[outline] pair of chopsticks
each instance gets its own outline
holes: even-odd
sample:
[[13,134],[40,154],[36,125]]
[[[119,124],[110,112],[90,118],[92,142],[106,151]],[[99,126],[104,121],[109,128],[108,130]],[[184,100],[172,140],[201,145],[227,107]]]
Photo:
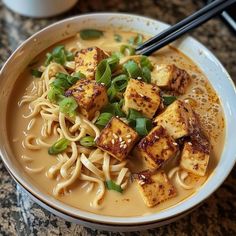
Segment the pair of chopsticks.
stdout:
[[220,13],[226,8],[230,6],[232,4],[236,2],[236,0],[216,0],[186,18],[178,23],[168,28],[159,34],[153,37],[145,42],[141,45],[136,48],[136,54],[147,55],[147,56],[170,43],[192,29],[196,28],[197,27],[205,22],[214,16]]

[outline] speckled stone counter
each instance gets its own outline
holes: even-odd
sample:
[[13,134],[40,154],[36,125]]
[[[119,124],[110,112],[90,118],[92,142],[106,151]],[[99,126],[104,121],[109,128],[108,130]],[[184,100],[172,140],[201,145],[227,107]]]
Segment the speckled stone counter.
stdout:
[[[236,235],[236,168],[234,168],[230,175],[220,188],[195,211],[174,223],[169,225],[143,232],[121,233],[101,232],[86,228],[63,220],[46,211],[30,200],[28,196],[17,186],[8,173],[0,160],[0,235],[168,235]],[[134,13],[147,16],[161,20],[168,23],[173,24],[203,6],[203,1],[177,0],[138,0],[134,1],[124,0],[112,0],[108,1],[102,0],[88,0],[84,1],[80,0],[78,4],[68,12],[60,16],[48,19],[32,19],[20,16],[10,11],[4,7],[0,0],[0,68],[10,55],[15,48],[24,40],[42,28],[54,22],[67,17],[83,13],[99,11],[126,12]],[[193,32],[192,35],[214,52],[226,68],[236,83],[236,38],[219,18],[215,18]]]

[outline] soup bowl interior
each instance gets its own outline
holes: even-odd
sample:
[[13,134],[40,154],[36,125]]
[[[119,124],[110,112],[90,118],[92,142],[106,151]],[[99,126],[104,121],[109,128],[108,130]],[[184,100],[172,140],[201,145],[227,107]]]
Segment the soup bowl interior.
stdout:
[[236,132],[236,127],[233,120],[236,116],[236,95],[234,85],[227,72],[211,52],[196,40],[190,37],[185,37],[172,44],[194,61],[205,74],[218,95],[220,99],[224,112],[225,118],[226,131],[224,147],[221,157],[213,173],[200,189],[194,195],[183,201],[167,209],[157,213],[144,216],[128,217],[115,217],[98,215],[77,209],[61,202],[49,195],[41,192],[32,182],[29,175],[25,174],[21,169],[22,168],[14,156],[8,140],[7,123],[7,111],[9,104],[9,99],[13,88],[20,73],[24,70],[34,57],[47,48],[58,42],[76,34],[80,29],[87,28],[94,28],[101,29],[113,27],[127,31],[132,30],[150,35],[154,35],[168,27],[168,25],[158,21],[135,15],[103,13],[99,14],[83,15],[67,19],[54,24],[42,30],[25,41],[12,55],[3,67],[0,74],[0,105],[1,109],[0,124],[0,152],[3,161],[8,170],[15,180],[39,203],[54,213],[73,221],[90,226],[96,225],[100,228],[104,229],[105,225],[137,227],[135,225],[152,225],[158,222],[164,222],[168,223],[168,219],[174,219],[179,215],[189,211],[200,203],[216,190],[225,179],[230,172],[236,160],[236,150],[233,137]]

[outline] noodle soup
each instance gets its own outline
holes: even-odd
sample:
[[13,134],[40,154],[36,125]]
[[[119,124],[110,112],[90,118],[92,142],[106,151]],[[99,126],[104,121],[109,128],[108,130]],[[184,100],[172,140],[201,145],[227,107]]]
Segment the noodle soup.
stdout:
[[[138,216],[160,211],[179,203],[196,192],[213,172],[221,153],[224,136],[224,121],[222,109],[218,97],[199,68],[187,57],[172,47],[166,47],[148,58],[134,55],[133,47],[148,38],[134,32],[117,32],[109,29],[102,32],[94,30],[84,31],[74,37],[60,43],[40,54],[20,76],[13,92],[9,114],[9,135],[15,155],[36,186],[44,192],[71,206],[97,214],[117,216]],[[168,123],[174,116],[167,114],[181,114],[181,119]]]

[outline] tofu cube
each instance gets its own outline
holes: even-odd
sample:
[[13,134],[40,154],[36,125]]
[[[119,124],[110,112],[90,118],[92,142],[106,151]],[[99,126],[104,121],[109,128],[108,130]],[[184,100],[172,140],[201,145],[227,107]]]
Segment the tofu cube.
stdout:
[[138,145],[138,152],[136,152],[141,159],[145,166],[152,170],[156,170],[157,169],[167,160],[174,157],[177,153],[178,149],[179,151],[178,145],[175,141],[166,131],[162,126],[157,126],[152,129],[149,134],[140,141]]
[[167,176],[164,171],[159,171],[155,173],[154,174],[148,171],[144,171],[137,174],[136,180],[138,189],[142,197],[145,204],[149,207],[153,207],[156,205],[160,204],[160,203],[176,196],[176,190],[174,186],[169,181]]
[[193,128],[196,122],[196,117],[190,105],[186,103],[179,100],[177,100],[174,102],[166,108],[166,110],[159,115],[153,120],[156,125],[160,125],[164,127],[171,136],[175,139],[181,138],[181,137],[189,135],[193,130]]
[[155,67],[152,73],[152,83],[156,84],[157,85],[161,88],[168,90],[173,91],[179,94],[184,94],[190,82],[190,75],[184,70],[179,68],[173,64],[160,64]]
[[104,106],[107,104],[108,100],[106,88],[105,86],[99,83],[98,83],[94,80],[81,79],[74,85],[66,91],[66,95],[69,96],[73,96],[76,100],[78,104],[79,108],[78,108],[80,113],[85,117],[90,120],[94,117],[96,111],[98,111]]
[[130,108],[138,111],[148,118],[152,118],[160,105],[161,101],[160,94],[160,90],[157,86],[152,84],[148,84],[137,79],[130,79],[127,86],[126,90],[124,94],[124,103],[123,108],[122,108],[125,113],[128,114]]
[[75,58],[75,67],[76,67],[75,71],[78,72],[78,71],[82,73],[86,76],[87,79],[94,79],[96,70],[99,63],[99,62],[108,57],[108,56],[104,51],[97,47],[92,47],[84,49],[83,49],[77,52]]
[[106,126],[101,132],[99,137],[97,138],[96,143],[99,148],[105,151],[120,161],[121,161],[126,158],[126,157],[131,150],[135,144],[138,138],[138,134],[130,127],[125,123],[118,118],[114,117],[113,117]]
[[183,150],[181,154],[180,166],[184,169],[196,175],[200,176],[204,176],[206,172],[210,156],[209,142],[208,145],[202,145],[201,141],[200,143],[199,143],[191,141],[192,142],[186,142],[185,141]]

